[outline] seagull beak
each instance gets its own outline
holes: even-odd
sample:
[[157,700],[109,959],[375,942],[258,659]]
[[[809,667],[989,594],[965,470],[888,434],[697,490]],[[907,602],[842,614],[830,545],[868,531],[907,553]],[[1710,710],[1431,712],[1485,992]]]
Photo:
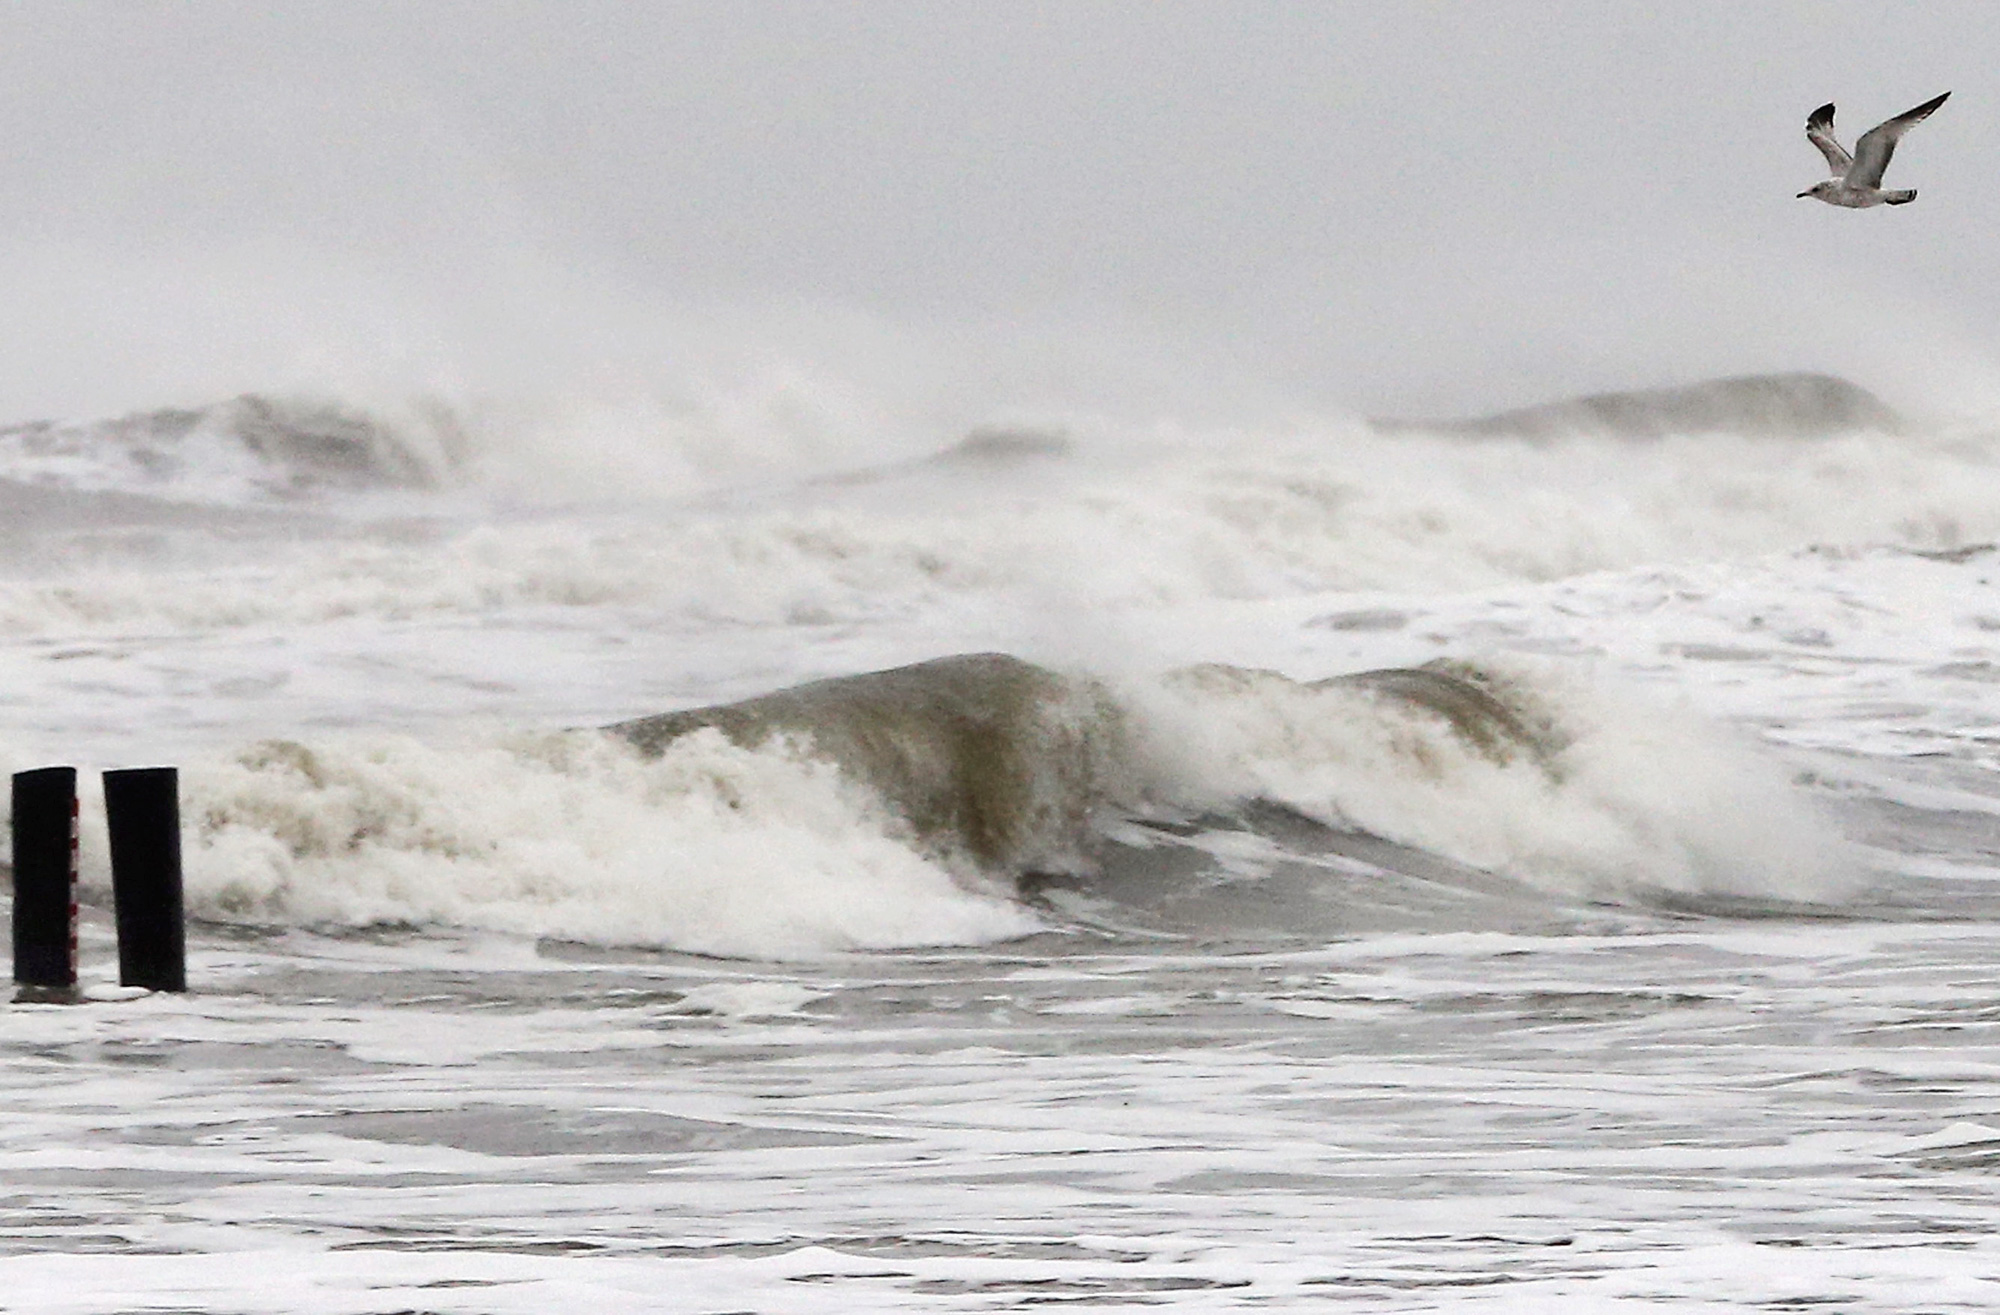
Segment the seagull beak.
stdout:
[[1797,194],[1797,199],[1801,199],[1809,197],[1814,194],[1809,190]]

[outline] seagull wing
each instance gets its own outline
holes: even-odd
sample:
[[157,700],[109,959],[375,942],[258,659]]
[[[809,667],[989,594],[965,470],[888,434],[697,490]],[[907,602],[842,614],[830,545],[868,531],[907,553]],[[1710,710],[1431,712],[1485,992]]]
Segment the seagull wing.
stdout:
[[1864,133],[1857,141],[1852,168],[1846,176],[1850,184],[1865,187],[1878,187],[1899,140],[1909,129],[1927,117],[1948,98],[1948,92],[1880,124]]
[[1826,159],[1833,177],[1845,176],[1852,164],[1852,158],[1833,136],[1834,104],[1828,103],[1813,112],[1807,122],[1806,133],[1810,142],[1819,149]]

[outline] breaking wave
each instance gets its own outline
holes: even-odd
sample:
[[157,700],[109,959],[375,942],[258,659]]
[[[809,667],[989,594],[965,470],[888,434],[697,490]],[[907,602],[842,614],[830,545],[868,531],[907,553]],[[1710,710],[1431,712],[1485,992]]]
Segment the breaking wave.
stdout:
[[190,902],[200,917],[339,927],[442,924],[766,958],[1010,939],[1046,925],[1015,892],[1054,872],[1087,888],[1122,825],[1168,826],[1201,838],[1250,806],[1280,806],[1313,825],[1315,843],[1415,879],[1428,855],[1561,898],[1645,903],[1665,892],[1810,900],[1838,893],[1840,851],[1776,766],[1692,718],[1624,705],[1559,673],[1444,667],[1362,673],[1309,683],[1246,668],[1198,667],[1135,683],[1068,677],[1002,655],[973,655],[807,685],[771,696],[585,731],[521,735],[447,747],[396,736],[265,742],[184,769]]

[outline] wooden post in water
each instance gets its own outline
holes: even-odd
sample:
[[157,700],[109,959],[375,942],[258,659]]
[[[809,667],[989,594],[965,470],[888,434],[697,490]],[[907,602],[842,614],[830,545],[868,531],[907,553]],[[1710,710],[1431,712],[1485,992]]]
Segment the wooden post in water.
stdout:
[[111,770],[103,774],[122,985],[177,992],[186,990],[183,884],[177,769],[170,767]]
[[18,773],[12,777],[11,826],[14,889],[12,940],[14,975],[21,999],[59,999],[73,994],[77,984],[77,933],[76,868],[77,822],[76,770],[60,765]]

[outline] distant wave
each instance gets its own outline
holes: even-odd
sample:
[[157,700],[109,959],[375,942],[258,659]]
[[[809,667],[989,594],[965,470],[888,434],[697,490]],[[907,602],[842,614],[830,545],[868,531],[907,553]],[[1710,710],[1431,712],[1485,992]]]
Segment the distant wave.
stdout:
[[[66,492],[118,494],[212,506],[272,506],[348,491],[433,489],[461,480],[535,495],[554,488],[595,497],[607,489],[678,496],[711,487],[721,469],[754,480],[805,472],[828,486],[887,483],[918,476],[975,480],[1003,472],[1052,471],[1085,451],[1064,425],[972,428],[960,442],[926,457],[829,465],[793,460],[784,424],[709,442],[681,423],[643,414],[628,417],[628,428],[603,430],[604,417],[586,406],[574,416],[558,405],[544,413],[471,416],[429,397],[413,397],[386,406],[337,397],[250,393],[206,406],[160,408],[106,419],[32,421],[0,427],[0,481]],[[1729,377],[1686,386],[1597,394],[1475,418],[1370,420],[1376,434],[1547,440],[1568,436],[1644,439],[1707,435],[1755,439],[1904,434],[1906,423],[1880,399],[1849,382],[1822,374]],[[743,448],[728,460],[712,447]]]
[[1418,432],[1475,437],[1548,439],[1572,435],[1601,435],[1644,440],[1678,434],[1727,433],[1754,437],[1809,438],[1859,432],[1897,433],[1905,427],[1904,419],[1871,393],[1846,380],[1821,374],[1791,373],[1722,378],[1689,385],[1595,394],[1473,418],[1434,420],[1377,419],[1370,422],[1379,432]]
[[438,404],[421,404],[399,421],[341,402],[248,394],[201,408],[167,408],[96,421],[34,421],[0,428],[0,479],[73,491],[118,493],[211,504],[287,501],[331,490],[432,488],[464,448],[465,439],[453,414]]

